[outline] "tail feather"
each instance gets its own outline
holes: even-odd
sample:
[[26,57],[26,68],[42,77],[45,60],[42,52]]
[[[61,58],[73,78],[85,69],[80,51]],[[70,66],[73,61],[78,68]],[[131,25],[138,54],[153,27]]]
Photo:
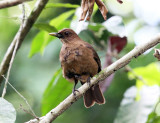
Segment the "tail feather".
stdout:
[[94,101],[99,104],[105,104],[105,99],[100,89],[99,84],[97,85],[95,85],[92,90],[92,93],[94,97]]
[[94,105],[96,101],[97,104],[104,104],[105,103],[105,99],[100,89],[99,85],[96,85],[92,87],[88,90],[86,92],[84,95],[84,104],[86,108],[88,108]]
[[84,95],[84,104],[86,108],[88,108],[94,105],[95,101],[94,103],[94,98],[92,93],[92,89],[90,87],[89,91],[88,89]]

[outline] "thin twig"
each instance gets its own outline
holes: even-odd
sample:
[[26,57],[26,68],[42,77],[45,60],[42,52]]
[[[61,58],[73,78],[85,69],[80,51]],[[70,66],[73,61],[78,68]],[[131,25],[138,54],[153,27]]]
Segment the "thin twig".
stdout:
[[23,105],[20,104],[20,109],[29,114],[35,118],[37,119],[38,117],[34,115],[34,114],[29,111],[25,109],[24,109]]
[[143,79],[144,78],[136,74],[134,70],[128,65],[127,66],[126,64],[125,69],[133,74],[135,78],[139,80],[145,85],[147,85],[147,82]]
[[[149,49],[153,47],[159,43],[160,43],[160,32],[158,35],[149,41],[141,45],[137,46],[132,50],[124,56],[106,68],[102,70],[99,74],[92,78],[90,84],[92,86],[103,80],[116,71],[130,63],[131,60],[135,58],[136,58]],[[76,97],[72,94],[70,95],[56,107],[49,112],[44,116],[39,118],[39,120],[35,119],[31,120],[25,123],[50,123],[54,120],[66,110],[78,99],[89,89],[89,87],[87,83],[84,83],[78,90],[78,92],[76,92]]]
[[13,53],[10,63],[9,68],[7,73],[7,77],[5,83],[2,94],[2,97],[3,99],[6,93],[7,86],[10,74],[11,69],[15,56],[16,51],[18,46],[19,41],[17,40]]
[[[127,65],[124,67],[127,72],[131,72],[133,74],[135,78],[141,80],[139,81],[143,82],[143,84],[147,85],[147,82],[143,79],[144,78],[136,74],[134,70],[128,65]],[[117,60],[121,58],[119,57],[117,52],[114,52],[109,55],[111,55],[117,59]]]
[[[28,33],[35,22],[39,16],[46,4],[47,4],[48,0],[37,0],[37,2],[36,2],[34,7],[30,15],[26,20],[24,24],[24,26],[21,32],[20,31],[18,31],[13,40],[6,53],[0,65],[0,86],[1,84],[3,79],[2,75],[6,74],[7,71],[9,66],[10,61],[12,57],[13,52],[16,44],[17,39],[21,39],[19,40],[18,49],[21,45],[21,44]],[[18,33],[20,32],[20,34]]]
[[19,32],[19,35],[17,39],[16,44],[14,48],[14,49],[11,60],[9,65],[9,69],[8,70],[6,79],[2,94],[2,97],[3,99],[6,93],[7,86],[10,74],[10,73],[13,63],[16,53],[20,40],[20,35],[22,30],[23,30],[24,23],[25,19],[24,21],[25,15],[25,7],[23,3],[22,6],[22,13],[23,17],[21,18],[23,18],[21,24]]
[[3,77],[7,82],[16,93],[24,100],[31,112],[32,113],[28,113],[30,114],[36,118],[37,118],[37,117],[33,110],[29,104],[27,100],[17,89],[13,87],[11,83],[9,81],[8,82],[6,77],[5,79],[5,76],[2,75]]
[[23,2],[32,1],[30,0],[4,0],[0,1],[0,9],[10,7],[15,6],[19,4],[22,4]]
[[3,99],[6,93],[7,86],[9,78],[12,65],[15,57],[16,51],[18,47],[19,41],[17,40],[13,53],[10,63],[9,68],[7,73],[7,77],[5,83],[2,94],[2,97]]
[[153,112],[157,113],[156,112],[156,109],[157,107],[160,103],[160,96],[154,108]]

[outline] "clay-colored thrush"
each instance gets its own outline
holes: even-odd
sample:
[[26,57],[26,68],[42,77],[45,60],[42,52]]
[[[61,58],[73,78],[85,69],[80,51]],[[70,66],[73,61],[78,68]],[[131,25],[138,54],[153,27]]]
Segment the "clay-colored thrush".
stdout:
[[[77,91],[75,88],[78,81],[78,80],[83,84],[86,82],[90,83],[90,77],[92,77],[101,71],[101,63],[99,58],[96,52],[90,44],[80,39],[78,35],[71,29],[64,29],[56,33],[50,33],[50,35],[57,37],[61,40],[62,44],[63,44],[60,52],[60,56],[61,66],[63,70],[63,76],[68,80],[75,83],[74,86],[73,90],[73,94],[75,95],[75,91]],[[94,105],[96,103],[95,102],[99,104],[103,104],[105,103],[105,99],[100,89],[99,84],[92,86],[89,90],[88,89],[84,95],[84,105],[88,108]]]

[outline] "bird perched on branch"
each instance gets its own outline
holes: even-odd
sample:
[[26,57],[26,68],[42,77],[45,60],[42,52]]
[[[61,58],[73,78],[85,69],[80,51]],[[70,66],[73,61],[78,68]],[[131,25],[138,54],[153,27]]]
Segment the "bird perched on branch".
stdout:
[[[101,71],[101,63],[99,58],[96,52],[90,44],[80,39],[78,35],[71,29],[64,29],[56,33],[50,33],[50,35],[57,37],[61,40],[62,44],[63,44],[60,53],[60,58],[61,66],[63,70],[63,75],[68,81],[73,82],[74,82],[73,94],[75,95],[76,94],[75,91],[79,91],[75,89],[77,82],[80,81],[82,85],[83,84],[86,82],[90,83],[90,78],[97,74],[97,73]],[[88,90],[86,92],[84,95],[84,103],[85,107],[89,108],[95,104],[95,102],[99,104],[103,104],[105,103],[105,99],[100,89],[99,84],[97,84],[93,86]]]

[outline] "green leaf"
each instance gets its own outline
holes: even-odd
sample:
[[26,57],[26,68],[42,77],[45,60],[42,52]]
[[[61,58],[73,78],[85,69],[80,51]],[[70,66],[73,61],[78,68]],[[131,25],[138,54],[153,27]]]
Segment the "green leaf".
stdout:
[[8,101],[3,98],[0,97],[0,122],[3,123],[14,123],[16,119],[16,111],[12,104],[8,102]]
[[98,9],[97,3],[96,5],[95,3],[93,10],[92,16],[94,16],[96,13]]
[[65,23],[60,24],[58,28],[59,30],[65,28],[69,28],[70,26],[71,21],[70,20],[66,20]]
[[156,116],[158,115],[154,112],[150,113],[150,115],[148,117],[148,119],[146,123],[160,123],[160,116]]
[[84,30],[80,32],[79,36],[82,40],[86,41],[91,44],[95,43],[97,46],[103,47],[102,44],[101,45],[99,38],[98,40],[98,36],[97,38],[92,31],[88,30]]
[[35,27],[41,30],[42,30],[46,31],[50,33],[51,32],[57,32],[57,29],[54,27],[46,23],[38,23],[34,24]]
[[45,48],[50,41],[54,39],[54,37],[52,37],[47,33],[49,32],[44,31],[40,31],[35,37],[32,42],[31,49],[29,55],[29,57],[31,57],[35,54],[39,52],[42,54],[43,54]]
[[141,96],[140,100],[136,101],[135,98],[136,98],[136,94],[138,90],[135,86],[134,86],[130,88],[124,93],[124,97],[120,105],[119,110],[118,112],[115,120],[114,123],[145,123],[147,121],[148,117],[149,114],[153,111],[154,107],[157,102],[157,100],[159,97],[159,87],[157,86],[143,86],[141,90],[140,91],[140,96]]
[[156,106],[155,111],[158,116],[160,116],[160,101]]
[[[160,87],[160,76],[159,78],[160,72],[158,68],[158,64],[154,63],[152,63],[144,67],[139,67],[132,70],[135,72],[136,76],[137,75],[141,77],[142,77],[142,79],[147,83],[143,83],[141,80],[137,79],[136,82],[136,86],[140,89],[143,85],[147,84],[146,85],[150,86],[155,85],[159,85]],[[131,73],[133,72],[129,72],[128,74],[130,78],[132,78],[136,79],[135,76]]]
[[101,24],[97,24],[93,23],[95,24],[89,24],[88,27],[90,29],[93,31],[99,32],[98,31],[102,28],[103,28],[105,27]]
[[61,24],[65,23],[65,22],[75,11],[76,10],[71,10],[69,11],[68,11],[51,20],[50,22],[50,26],[51,25],[55,27],[59,30],[59,26],[61,26]]
[[58,7],[63,8],[61,7],[68,8],[78,8],[79,6],[80,5],[76,5],[68,3],[48,3],[45,8],[50,8],[54,7],[52,8]]
[[[152,63],[144,67],[140,67],[136,68],[133,69],[134,73],[134,74],[133,73],[131,72],[128,73],[129,78],[134,79],[136,79],[136,86],[138,89],[136,97],[136,100],[139,100],[141,97],[139,92],[144,85],[151,86],[155,85],[159,85],[160,87],[160,79],[159,74],[160,76],[160,71],[158,69],[158,64],[154,63]],[[138,79],[134,75],[135,74],[142,78],[142,80]]]
[[64,78],[63,78],[62,74],[62,70],[60,68],[54,75],[52,79],[48,85],[48,86],[45,91],[42,99],[42,115],[44,115],[49,111],[55,107],[69,95],[72,91],[73,84],[72,84],[69,82]]
[[99,39],[99,41],[103,40],[106,44],[107,42],[109,37],[114,35],[108,31],[107,30],[102,24],[97,24],[99,23],[95,24],[97,23],[91,23],[88,25],[88,29],[89,29],[95,32],[95,34]]
[[51,20],[50,24],[41,24],[43,23],[39,24],[35,24],[36,27],[42,30],[43,30],[45,31],[40,31],[34,38],[32,42],[31,49],[29,55],[29,57],[31,57],[35,54],[39,52],[40,52],[42,56],[43,55],[45,47],[53,40],[56,38],[54,37],[49,35],[48,32],[54,32],[58,30],[56,29],[60,30],[58,29],[68,28],[70,24],[70,21],[66,20],[75,12],[75,10],[72,10],[68,11]]

